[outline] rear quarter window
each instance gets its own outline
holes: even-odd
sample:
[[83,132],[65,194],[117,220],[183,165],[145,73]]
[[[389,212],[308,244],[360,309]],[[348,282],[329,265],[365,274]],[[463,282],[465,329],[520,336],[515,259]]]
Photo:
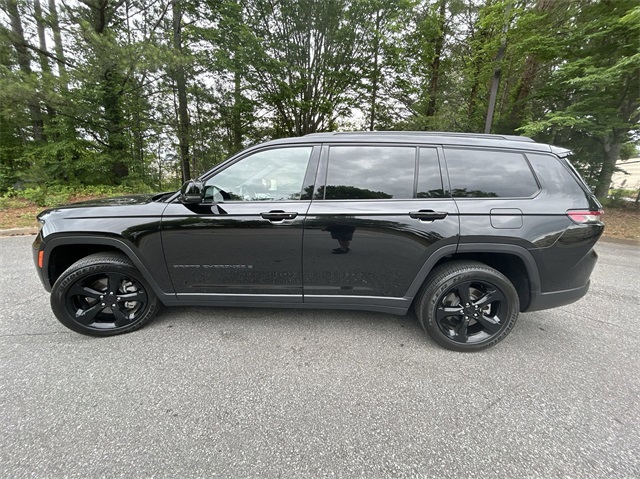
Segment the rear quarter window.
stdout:
[[558,158],[554,156],[541,154],[527,153],[526,155],[530,162],[537,176],[549,194],[560,195],[572,195],[584,196],[584,190],[580,185],[578,177],[574,176],[568,169],[569,166],[565,167]]
[[445,148],[445,155],[451,186],[452,196],[460,198],[468,197],[495,198],[505,197],[509,198],[530,197],[538,192],[539,187],[529,164],[523,154],[518,152],[453,148]]

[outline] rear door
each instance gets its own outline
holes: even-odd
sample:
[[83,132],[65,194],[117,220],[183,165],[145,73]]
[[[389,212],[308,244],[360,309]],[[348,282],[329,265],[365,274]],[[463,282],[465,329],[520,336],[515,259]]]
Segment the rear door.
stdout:
[[385,304],[390,305],[408,295],[415,294],[415,280],[422,267],[434,253],[444,247],[451,253],[455,251],[459,231],[458,212],[454,201],[450,198],[447,184],[442,183],[439,148],[386,144],[332,144],[323,146],[313,200],[307,215],[303,244],[303,275],[305,303],[319,303]]

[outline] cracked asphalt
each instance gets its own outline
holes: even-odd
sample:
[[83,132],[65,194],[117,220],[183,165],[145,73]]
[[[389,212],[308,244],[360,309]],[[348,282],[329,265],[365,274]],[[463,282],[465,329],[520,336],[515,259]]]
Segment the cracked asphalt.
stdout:
[[51,314],[48,296],[36,277],[29,250],[33,237],[0,238],[0,477],[323,477],[600,478],[640,478],[640,291],[640,248],[603,242],[598,245],[599,259],[589,295],[578,303],[555,310],[523,314],[510,336],[495,348],[478,354],[462,354],[441,349],[423,334],[415,318],[363,312],[193,308],[165,309],[153,323],[138,332],[113,338],[93,339],[66,330]]

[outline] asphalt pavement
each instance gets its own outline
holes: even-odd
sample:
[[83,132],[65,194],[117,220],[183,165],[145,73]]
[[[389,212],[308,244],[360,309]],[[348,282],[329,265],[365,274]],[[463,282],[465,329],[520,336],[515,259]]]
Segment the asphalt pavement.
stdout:
[[582,301],[559,309],[521,315],[512,333],[497,347],[473,355],[441,349],[423,333],[414,316],[401,317],[365,312],[200,308],[164,309],[154,322],[136,333],[98,340],[68,331],[52,315],[47,294],[37,279],[29,250],[33,237],[0,238],[0,477],[92,477],[325,477],[596,478],[640,478],[640,247],[599,242],[600,260],[592,277],[592,290]]

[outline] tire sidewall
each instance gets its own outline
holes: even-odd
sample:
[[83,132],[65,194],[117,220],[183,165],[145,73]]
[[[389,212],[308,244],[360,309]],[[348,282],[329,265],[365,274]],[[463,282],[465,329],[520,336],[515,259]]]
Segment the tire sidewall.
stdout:
[[[426,291],[427,301],[423,307],[427,309],[420,316],[422,326],[431,337],[444,347],[460,351],[471,351],[485,349],[501,341],[513,328],[519,313],[519,300],[516,290],[510,282],[502,278],[500,273],[495,274],[480,269],[462,272],[453,272],[435,284],[429,286]],[[441,330],[436,319],[436,310],[444,294],[457,284],[466,281],[481,281],[490,283],[499,288],[507,300],[505,319],[505,323],[498,333],[481,342],[465,344],[450,340]],[[422,321],[423,317],[427,321]]]
[[[156,296],[142,276],[132,265],[113,263],[102,263],[92,264],[65,271],[58,279],[52,288],[51,297],[51,307],[57,319],[68,328],[79,333],[94,336],[109,336],[129,332],[141,327],[154,316],[158,307],[158,301]],[[83,278],[93,275],[108,272],[117,272],[129,276],[142,286],[147,296],[147,303],[146,308],[140,316],[132,323],[122,328],[101,330],[101,329],[86,327],[76,322],[70,315],[66,307],[67,295],[71,287]]]

